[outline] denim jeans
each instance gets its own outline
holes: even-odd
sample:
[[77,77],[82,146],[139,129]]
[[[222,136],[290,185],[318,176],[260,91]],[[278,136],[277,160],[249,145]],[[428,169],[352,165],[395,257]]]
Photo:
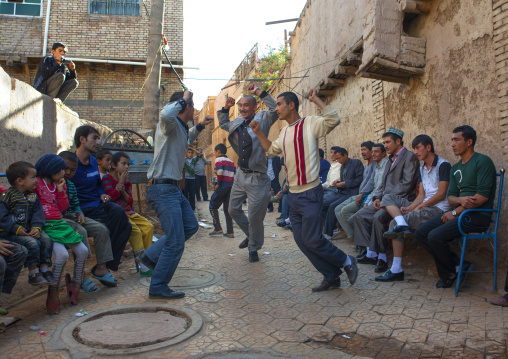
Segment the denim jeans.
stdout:
[[3,257],[4,256],[0,255],[0,293],[5,293],[10,294],[16,282],[18,276],[20,272],[27,257],[27,249],[21,245],[11,242],[10,244],[14,246],[13,248],[7,248],[10,252],[14,253],[12,255]]
[[185,241],[195,234],[199,228],[197,220],[191,207],[188,201],[178,187],[171,185],[153,185],[148,188],[147,198],[158,217],[165,235],[145,250],[145,254],[150,260],[156,264],[152,277],[149,292],[152,294],[161,294],[169,292],[168,286],[175,272],[184,251]]
[[50,238],[43,231],[39,239],[29,236],[25,236],[11,235],[6,238],[10,242],[16,243],[26,248],[28,252],[25,263],[25,267],[36,265],[38,267],[42,264],[46,264],[51,267],[52,246],[52,242]]

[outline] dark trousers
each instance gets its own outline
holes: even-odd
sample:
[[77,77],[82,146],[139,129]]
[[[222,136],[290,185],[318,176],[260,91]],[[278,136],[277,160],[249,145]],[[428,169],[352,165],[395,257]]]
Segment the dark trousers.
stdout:
[[326,212],[326,216],[325,216],[323,233],[328,234],[326,235],[333,236],[333,231],[337,226],[337,222],[338,224],[337,218],[335,214],[335,208],[343,202],[348,199],[353,195],[348,191],[340,191],[337,195],[334,201],[330,203]]
[[93,219],[106,225],[110,233],[110,238],[113,256],[113,260],[107,262],[106,265],[109,270],[117,271],[122,255],[131,233],[132,227],[127,216],[121,206],[111,202],[107,202],[95,207],[82,208],[84,215]]
[[282,194],[282,198],[280,202],[281,216],[279,216],[283,219],[285,219],[289,218],[289,209],[288,198],[288,194],[287,192],[283,192]]
[[0,293],[5,293],[10,294],[17,280],[19,274],[22,268],[26,258],[28,252],[26,248],[18,244],[10,242],[12,243],[9,243],[15,247],[7,249],[14,254],[4,257],[0,254]]
[[[206,175],[203,176],[195,174],[196,188],[196,197],[198,201],[200,201],[202,195],[203,200],[208,200],[207,185],[207,179]],[[200,193],[201,190],[201,194]]]
[[293,228],[293,233],[296,244],[313,265],[324,277],[326,281],[331,282],[337,279],[342,272],[341,269],[347,257],[345,253],[323,237],[321,229],[321,218],[320,214],[323,200],[323,190],[321,184],[319,186],[301,193],[288,193],[288,200],[290,211],[289,217]]
[[507,272],[506,276],[504,289],[506,293],[504,297],[505,297],[506,300],[508,300],[508,269]]
[[[436,216],[419,226],[415,233],[415,237],[426,250],[433,256],[437,269],[439,277],[443,280],[447,280],[456,276],[456,266],[459,265],[459,257],[450,250],[450,243],[461,235],[458,228],[458,218],[455,218],[445,223],[441,220],[441,216]],[[473,213],[465,215],[465,219],[463,220],[462,227],[466,233],[485,231],[483,230],[490,225],[490,217],[477,213]]]
[[228,210],[230,197],[231,187],[227,187],[225,188],[221,188],[213,193],[211,198],[209,207],[213,220],[214,228],[215,232],[221,232],[222,230],[218,210],[222,204],[224,213],[226,220],[227,234],[234,234],[233,227],[233,222]]
[[193,211],[195,210],[196,189],[196,179],[194,178],[190,178],[192,179],[185,178],[185,181],[184,196],[188,201]]
[[[273,191],[274,195],[276,195],[281,191],[281,187],[279,182],[277,178],[275,178],[275,179],[271,181],[271,188]],[[272,210],[274,209],[273,202],[270,201],[268,204],[268,209]],[[279,207],[278,212],[281,212],[281,208],[280,203],[279,201]]]

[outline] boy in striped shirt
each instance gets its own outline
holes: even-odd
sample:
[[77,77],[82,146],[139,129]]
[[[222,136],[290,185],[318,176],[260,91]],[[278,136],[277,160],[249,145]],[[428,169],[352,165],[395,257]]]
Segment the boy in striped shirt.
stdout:
[[214,231],[209,234],[213,236],[223,234],[218,212],[221,205],[223,205],[223,208],[226,219],[227,233],[223,235],[230,238],[234,238],[233,225],[232,218],[228,211],[231,189],[233,185],[236,168],[232,160],[231,160],[226,156],[227,150],[226,146],[223,144],[218,144],[215,148],[215,170],[217,178],[217,183],[215,186],[215,191],[212,196],[210,202],[210,212],[213,219]]
[[276,111],[280,120],[288,121],[288,126],[282,129],[278,138],[272,144],[260,130],[259,123],[255,121],[251,122],[250,127],[255,132],[263,147],[269,155],[275,156],[284,153],[286,174],[289,186],[288,202],[290,209],[290,219],[293,229],[293,235],[298,246],[324,278],[319,286],[312,288],[313,293],[340,287],[340,277],[343,267],[351,285],[355,283],[358,275],[358,270],[355,258],[347,255],[341,250],[325,239],[323,235],[320,215],[323,202],[323,191],[319,176],[320,165],[319,158],[319,138],[328,134],[340,123],[340,119],[336,111],[322,101],[317,95],[316,91],[311,89],[308,96],[310,101],[316,104],[322,110],[322,116],[311,116],[301,119],[298,113],[299,100],[293,92],[285,92],[278,96],[276,103]]

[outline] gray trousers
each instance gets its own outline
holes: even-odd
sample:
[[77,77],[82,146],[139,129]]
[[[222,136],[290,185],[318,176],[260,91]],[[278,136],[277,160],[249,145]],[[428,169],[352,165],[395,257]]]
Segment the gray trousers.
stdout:
[[28,253],[26,248],[16,243],[11,242],[10,244],[14,246],[13,248],[7,248],[10,252],[14,253],[12,255],[3,257],[4,256],[0,255],[0,295],[2,292],[5,293],[10,294],[17,280],[19,274],[22,268]]
[[[431,206],[425,207],[417,211],[413,211],[403,215],[404,219],[408,225],[412,230],[416,230],[420,225],[432,218],[436,216],[441,216],[445,212],[439,208],[435,206]],[[399,208],[404,207],[408,207],[412,203],[405,198],[395,195],[388,194],[384,196],[381,205],[382,209],[387,206],[395,206]],[[396,226],[396,222],[392,220],[389,225],[389,230]],[[399,236],[396,240],[404,241],[404,236]]]
[[[230,194],[229,213],[234,220],[249,239],[249,251],[257,251],[264,245],[264,226],[263,222],[265,217],[270,196],[271,181],[268,175],[259,173],[245,173],[238,169],[235,175],[234,183]],[[248,201],[248,218],[242,209],[242,203],[246,198]]]
[[77,79],[73,79],[65,80],[65,74],[61,73],[56,73],[46,80],[47,84],[46,95],[52,98],[59,98],[63,102],[65,101],[69,94],[73,91],[78,87],[79,83]]
[[72,213],[69,213],[64,216],[64,220],[78,233],[82,235],[84,239],[83,242],[88,249],[89,253],[88,259],[91,255],[88,237],[92,237],[94,240],[96,259],[97,264],[104,264],[109,261],[113,260],[113,256],[109,231],[105,225],[88,217],[85,217],[86,223],[81,225],[76,222],[77,218],[76,214]]
[[371,203],[368,207],[360,209],[353,217],[354,229],[354,241],[355,245],[366,247],[375,252],[382,253],[386,253],[388,242],[383,236],[383,233],[387,230],[389,222],[392,218],[385,209],[375,210]]
[[358,212],[361,207],[356,204],[355,200],[358,195],[355,195],[350,197],[350,198],[343,202],[335,208],[335,214],[338,221],[340,225],[346,233],[348,238],[352,238],[354,234],[354,229],[352,217]]

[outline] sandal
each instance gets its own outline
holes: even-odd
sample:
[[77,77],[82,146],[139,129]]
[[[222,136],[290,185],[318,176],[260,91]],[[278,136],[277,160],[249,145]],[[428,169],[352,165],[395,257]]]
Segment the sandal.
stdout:
[[[82,290],[87,293],[95,293],[99,291],[100,289],[94,282],[89,279],[86,279],[81,285],[81,290]],[[95,287],[95,289],[94,290],[91,288]]]
[[48,286],[48,294],[46,304],[46,308],[49,315],[55,315],[60,313],[60,300],[54,301],[55,302],[50,302],[50,292],[53,291],[59,292],[58,291],[55,286]]
[[230,233],[232,234],[228,233],[225,233],[227,234],[224,234],[224,237],[230,238],[234,238],[234,234]]
[[110,273],[109,272],[103,276],[100,277],[94,274],[94,272],[96,268],[96,266],[94,266],[91,270],[92,276],[93,278],[98,280],[104,285],[110,287],[115,287],[117,286],[117,282],[114,276]]
[[68,298],[71,305],[77,305],[79,301],[77,301],[79,293],[79,289],[74,288],[72,284],[71,278],[68,272],[65,276],[66,285]]

